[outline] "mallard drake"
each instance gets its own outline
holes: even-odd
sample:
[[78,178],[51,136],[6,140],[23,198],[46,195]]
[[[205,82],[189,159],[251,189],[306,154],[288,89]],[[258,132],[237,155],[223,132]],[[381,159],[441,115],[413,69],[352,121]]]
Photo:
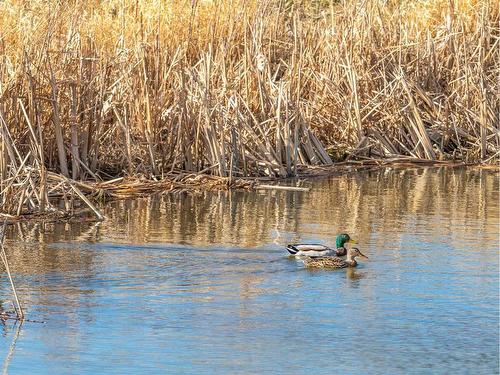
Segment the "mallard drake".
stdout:
[[368,257],[361,253],[358,248],[352,247],[347,252],[347,258],[344,260],[340,258],[332,256],[314,257],[305,257],[301,258],[306,268],[324,268],[337,269],[357,266],[356,257],[363,257],[368,259]]
[[344,256],[347,254],[347,250],[345,246],[346,243],[356,244],[356,241],[352,240],[348,234],[342,233],[344,234],[339,234],[336,238],[336,249],[333,249],[327,246],[319,244],[291,244],[286,247],[289,253],[296,256]]

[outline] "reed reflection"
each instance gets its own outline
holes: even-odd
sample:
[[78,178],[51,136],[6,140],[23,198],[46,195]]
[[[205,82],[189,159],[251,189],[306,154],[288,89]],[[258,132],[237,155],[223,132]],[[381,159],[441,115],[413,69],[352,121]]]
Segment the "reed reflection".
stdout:
[[17,342],[18,339],[21,331],[22,326],[23,322],[15,322],[14,325],[14,332],[7,356],[6,357],[3,363],[2,370],[2,374],[6,375],[7,374],[9,373],[8,369],[14,355],[15,350]]

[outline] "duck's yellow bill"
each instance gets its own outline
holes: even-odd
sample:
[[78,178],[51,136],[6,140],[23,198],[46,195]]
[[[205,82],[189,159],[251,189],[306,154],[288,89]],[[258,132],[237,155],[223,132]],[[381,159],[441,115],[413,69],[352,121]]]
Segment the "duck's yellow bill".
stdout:
[[350,239],[351,240],[347,241],[347,243],[352,244],[357,244],[358,242],[354,240]]

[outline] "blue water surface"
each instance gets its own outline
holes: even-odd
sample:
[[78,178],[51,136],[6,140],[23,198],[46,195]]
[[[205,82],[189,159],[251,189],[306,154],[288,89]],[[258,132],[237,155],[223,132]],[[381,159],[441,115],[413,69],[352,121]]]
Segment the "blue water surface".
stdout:
[[[110,203],[104,209],[108,218],[104,223],[48,224],[24,224],[11,228],[6,246],[27,318],[46,323],[25,322],[21,327],[8,320],[3,324],[0,347],[4,373],[17,374],[392,374],[497,374],[499,370],[499,322],[498,173],[461,169],[391,169],[343,174],[320,180],[285,182],[313,188],[308,193],[280,191],[184,194]],[[334,243],[335,234],[346,231],[358,240],[360,249],[370,257],[353,270],[305,270],[301,262],[287,256],[283,246],[290,242]],[[9,310],[10,288],[4,273],[0,278],[0,295],[5,309]]]

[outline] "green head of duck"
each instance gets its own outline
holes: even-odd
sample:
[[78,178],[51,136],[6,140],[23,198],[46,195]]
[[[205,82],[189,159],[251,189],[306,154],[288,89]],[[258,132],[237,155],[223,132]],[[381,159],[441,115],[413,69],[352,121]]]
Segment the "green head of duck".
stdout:
[[345,233],[341,233],[343,234],[339,234],[336,238],[336,247],[337,249],[342,248],[344,248],[346,243],[352,244],[356,244],[357,242],[351,239],[349,235]]

